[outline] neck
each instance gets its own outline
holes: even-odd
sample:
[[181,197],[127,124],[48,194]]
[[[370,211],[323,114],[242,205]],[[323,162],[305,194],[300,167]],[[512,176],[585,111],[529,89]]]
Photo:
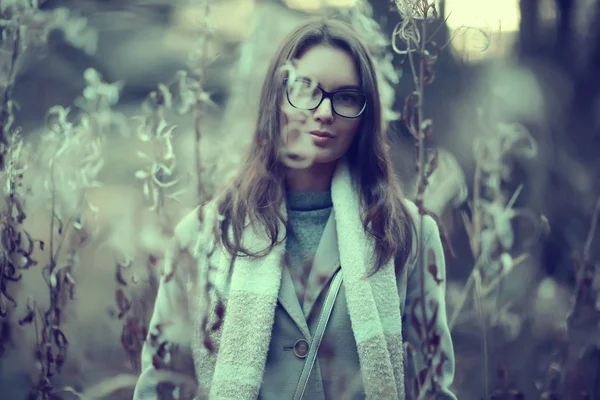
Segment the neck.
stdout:
[[287,190],[297,192],[322,192],[330,189],[332,180],[336,165],[335,161],[334,163],[322,164],[313,164],[309,167],[304,169],[287,169],[286,174],[286,186]]

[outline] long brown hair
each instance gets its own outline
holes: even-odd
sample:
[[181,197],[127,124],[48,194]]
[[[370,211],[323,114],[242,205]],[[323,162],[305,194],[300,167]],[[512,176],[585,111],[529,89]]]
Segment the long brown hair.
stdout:
[[[404,196],[394,173],[386,139],[376,73],[372,57],[367,47],[350,26],[339,20],[312,19],[299,26],[284,39],[270,63],[261,93],[258,118],[253,141],[246,161],[232,186],[226,191],[219,209],[224,218],[221,240],[226,248],[232,255],[258,257],[268,254],[280,241],[280,225],[285,222],[281,210],[285,195],[285,168],[278,158],[279,150],[283,143],[280,134],[280,106],[284,92],[284,85],[281,70],[285,64],[299,58],[313,46],[324,44],[347,51],[355,61],[360,76],[362,89],[367,94],[367,107],[355,138],[346,155],[352,178],[359,192],[362,212],[361,217],[365,231],[376,238],[374,273],[396,255],[396,266],[403,267],[411,250],[413,222],[403,202]],[[253,252],[242,246],[241,239],[248,220],[254,228],[263,228],[271,241],[270,246],[263,251]]]

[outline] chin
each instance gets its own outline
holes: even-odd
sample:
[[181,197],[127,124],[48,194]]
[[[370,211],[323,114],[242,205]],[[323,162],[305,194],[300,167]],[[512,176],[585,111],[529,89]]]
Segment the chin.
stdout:
[[342,155],[332,154],[317,154],[317,155],[314,160],[313,164],[329,164],[337,162],[338,160],[342,158]]

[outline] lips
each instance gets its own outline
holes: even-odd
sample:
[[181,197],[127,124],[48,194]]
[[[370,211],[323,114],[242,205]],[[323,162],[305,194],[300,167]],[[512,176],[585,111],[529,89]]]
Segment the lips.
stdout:
[[327,138],[333,138],[334,136],[328,132],[322,131],[310,131],[310,134],[318,137]]

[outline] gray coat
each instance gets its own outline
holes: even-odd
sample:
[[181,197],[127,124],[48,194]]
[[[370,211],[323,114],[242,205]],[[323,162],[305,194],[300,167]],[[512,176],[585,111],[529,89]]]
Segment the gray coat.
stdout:
[[[421,278],[425,277],[424,287],[428,314],[432,315],[430,299],[439,305],[434,331],[440,339],[436,360],[443,353],[446,359],[437,380],[439,387],[435,399],[456,399],[449,389],[454,376],[454,354],[445,312],[445,268],[443,251],[437,226],[431,217],[424,217],[422,260],[417,255],[417,240],[413,241],[412,255],[400,274],[394,277],[393,268],[386,268],[368,281],[357,278],[366,259],[362,257],[365,241],[358,217],[357,201],[353,201],[347,174],[338,173],[332,189],[333,209],[317,250],[301,308],[289,270],[280,266],[281,246],[264,259],[254,261],[246,259],[236,260],[231,280],[215,277],[215,282],[232,282],[219,288],[227,303],[224,323],[215,331],[213,343],[219,353],[212,352],[202,345],[204,338],[199,329],[203,315],[200,306],[207,304],[202,293],[185,290],[187,282],[196,280],[194,266],[201,264],[203,251],[197,248],[201,231],[212,232],[210,227],[198,226],[197,212],[193,213],[180,224],[176,232],[176,249],[180,256],[197,260],[190,269],[180,267],[173,271],[168,264],[160,286],[150,327],[150,340],[156,326],[161,326],[160,338],[177,347],[168,361],[168,368],[182,374],[166,376],[164,380],[185,383],[198,383],[201,387],[213,390],[211,398],[234,398],[291,399],[303,366],[293,347],[299,338],[310,341],[331,276],[340,266],[344,280],[333,309],[306,393],[305,399],[404,398],[403,380],[407,382],[406,391],[409,396],[415,372],[424,367],[419,329],[412,323],[414,314],[419,320],[421,307],[416,305],[421,293]],[[153,358],[158,344],[148,340],[143,348],[142,371],[134,395],[135,399],[156,399],[156,385],[166,373]],[[389,347],[394,342],[407,349],[405,376],[401,352]],[[434,262],[437,266],[437,277],[426,271],[422,275],[420,268]],[[419,229],[419,215],[414,203],[406,203]],[[220,255],[220,271],[226,271],[230,264]],[[216,313],[214,306],[208,320],[209,327],[214,321]],[[189,358],[193,348],[197,377]],[[388,287],[390,278],[398,290],[390,293]],[[363,391],[367,382],[372,395],[368,396]],[[385,318],[397,314],[402,322]],[[221,331],[227,345],[221,347]],[[381,325],[371,333],[373,323]],[[396,324],[403,332],[394,333]]]

